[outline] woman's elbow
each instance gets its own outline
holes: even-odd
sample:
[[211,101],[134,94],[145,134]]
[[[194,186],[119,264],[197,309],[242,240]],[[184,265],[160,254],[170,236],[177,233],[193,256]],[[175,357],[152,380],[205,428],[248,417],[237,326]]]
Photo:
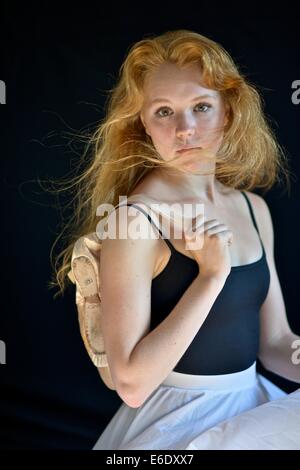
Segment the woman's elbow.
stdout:
[[124,403],[133,408],[139,408],[146,400],[144,387],[141,384],[141,380],[138,380],[133,372],[132,368],[129,367],[127,361],[126,365],[122,364],[123,365],[118,364],[118,368],[116,367],[111,367],[113,380],[116,386],[116,391]]
[[116,388],[117,393],[126,405],[132,408],[138,408],[143,405],[144,400],[142,399],[141,399],[140,395],[136,389],[137,388],[127,384],[119,384]]

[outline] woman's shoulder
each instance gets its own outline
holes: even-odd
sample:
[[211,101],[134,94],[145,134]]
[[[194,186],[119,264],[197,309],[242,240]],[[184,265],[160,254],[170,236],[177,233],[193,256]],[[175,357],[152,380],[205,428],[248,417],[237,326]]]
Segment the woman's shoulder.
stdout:
[[263,214],[266,210],[268,210],[267,204],[264,198],[260,195],[252,191],[241,190],[238,192],[243,192],[247,197],[251,205],[255,212],[259,214]]
[[259,231],[263,238],[269,234],[273,232],[273,226],[271,212],[265,199],[260,195],[252,191],[243,190],[249,201],[258,227]]

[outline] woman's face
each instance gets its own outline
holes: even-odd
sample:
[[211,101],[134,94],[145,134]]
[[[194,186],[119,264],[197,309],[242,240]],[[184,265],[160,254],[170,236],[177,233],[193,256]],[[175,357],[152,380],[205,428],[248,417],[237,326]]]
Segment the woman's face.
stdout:
[[223,136],[223,127],[227,121],[224,103],[219,92],[205,87],[201,85],[201,68],[197,65],[192,65],[185,69],[180,69],[175,64],[165,63],[147,77],[144,86],[144,101],[140,116],[145,128],[146,133],[151,137],[154,146],[164,160],[169,160],[175,157],[180,157],[179,162],[183,162],[192,157],[197,158],[197,149],[182,152],[178,152],[183,146],[198,147],[211,150],[215,155],[221,144]]

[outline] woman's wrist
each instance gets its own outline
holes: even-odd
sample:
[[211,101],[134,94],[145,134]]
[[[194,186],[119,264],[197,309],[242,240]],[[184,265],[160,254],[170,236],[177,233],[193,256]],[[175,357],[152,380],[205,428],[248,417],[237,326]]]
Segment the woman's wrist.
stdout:
[[206,274],[199,272],[198,276],[197,276],[200,282],[203,283],[204,283],[221,291],[225,283],[227,278],[223,276],[219,276],[210,274]]

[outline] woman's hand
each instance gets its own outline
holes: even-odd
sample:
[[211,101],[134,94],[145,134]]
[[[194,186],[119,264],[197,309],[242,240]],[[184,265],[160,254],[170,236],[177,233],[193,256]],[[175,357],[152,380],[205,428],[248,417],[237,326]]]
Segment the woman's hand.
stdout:
[[203,214],[194,217],[190,230],[184,231],[184,236],[186,244],[186,249],[189,250],[199,265],[200,276],[204,276],[210,278],[225,281],[231,270],[231,262],[229,250],[229,246],[233,240],[233,234],[226,225],[215,219],[205,221]]

